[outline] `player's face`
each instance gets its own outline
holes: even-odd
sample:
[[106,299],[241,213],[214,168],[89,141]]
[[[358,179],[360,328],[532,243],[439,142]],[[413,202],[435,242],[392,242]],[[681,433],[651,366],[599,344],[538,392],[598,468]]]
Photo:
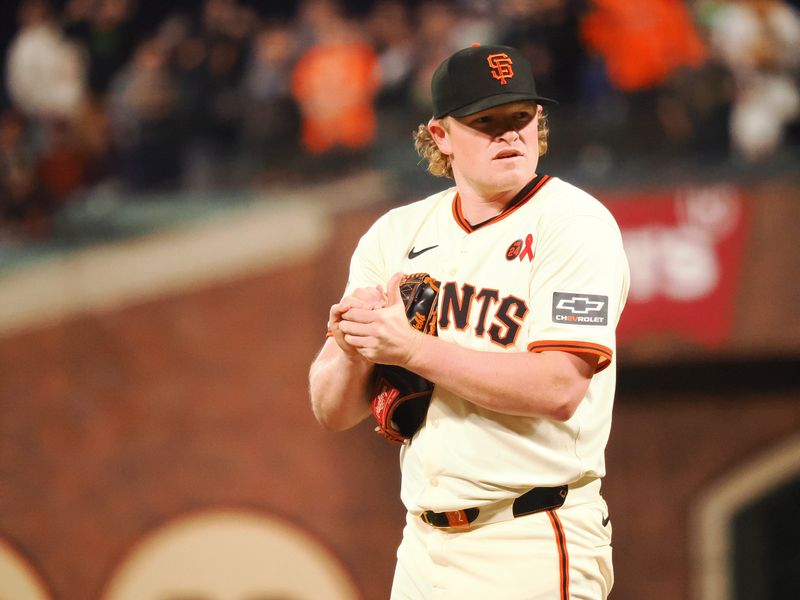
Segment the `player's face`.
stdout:
[[516,102],[495,107],[461,118],[450,118],[447,134],[447,148],[451,157],[455,179],[459,186],[467,184],[482,196],[489,197],[505,193],[515,193],[534,176],[538,163],[538,122],[539,108],[534,102]]

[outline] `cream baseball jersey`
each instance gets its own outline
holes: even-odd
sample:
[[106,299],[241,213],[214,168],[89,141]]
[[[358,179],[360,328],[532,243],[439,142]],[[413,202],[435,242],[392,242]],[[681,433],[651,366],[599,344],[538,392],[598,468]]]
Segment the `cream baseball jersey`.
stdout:
[[605,475],[604,452],[609,435],[615,383],[615,328],[627,297],[629,274],[619,229],[610,212],[592,196],[559,179],[540,174],[521,190],[501,213],[482,223],[471,225],[464,219],[455,187],[385,213],[360,240],[352,258],[347,290],[386,284],[394,272],[427,272],[440,281],[438,334],[442,339],[473,349],[490,352],[529,352],[560,351],[598,354],[598,368],[575,414],[565,422],[542,418],[505,415],[475,405],[436,385],[425,424],[401,451],[402,482],[401,497],[409,512],[456,510],[516,496],[534,486],[558,486],[589,476]]

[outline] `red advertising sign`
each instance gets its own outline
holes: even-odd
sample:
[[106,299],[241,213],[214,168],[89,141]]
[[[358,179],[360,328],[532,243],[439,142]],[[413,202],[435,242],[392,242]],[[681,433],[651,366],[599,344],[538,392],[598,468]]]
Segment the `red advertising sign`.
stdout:
[[734,307],[748,223],[747,207],[740,191],[735,186],[720,185],[709,187],[695,187],[656,193],[641,192],[633,196],[604,199],[619,223],[631,271],[631,283],[627,304],[618,328],[618,339],[623,344],[656,333],[671,332],[706,346],[718,346],[730,338],[734,315]]

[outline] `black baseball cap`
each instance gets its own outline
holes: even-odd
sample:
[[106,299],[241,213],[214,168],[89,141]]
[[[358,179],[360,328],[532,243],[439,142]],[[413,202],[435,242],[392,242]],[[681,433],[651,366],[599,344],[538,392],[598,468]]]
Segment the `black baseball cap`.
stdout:
[[463,117],[496,106],[512,102],[532,100],[540,104],[558,104],[555,100],[538,95],[530,63],[518,49],[506,46],[474,44],[453,54],[438,66],[432,78],[431,85],[434,119],[446,116]]

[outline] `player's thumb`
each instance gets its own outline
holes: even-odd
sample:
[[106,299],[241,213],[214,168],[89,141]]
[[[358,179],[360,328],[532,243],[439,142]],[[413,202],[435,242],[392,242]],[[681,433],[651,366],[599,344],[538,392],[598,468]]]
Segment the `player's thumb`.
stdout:
[[402,304],[402,296],[400,290],[400,282],[404,275],[401,271],[392,276],[387,285],[387,297],[388,305]]

